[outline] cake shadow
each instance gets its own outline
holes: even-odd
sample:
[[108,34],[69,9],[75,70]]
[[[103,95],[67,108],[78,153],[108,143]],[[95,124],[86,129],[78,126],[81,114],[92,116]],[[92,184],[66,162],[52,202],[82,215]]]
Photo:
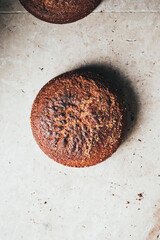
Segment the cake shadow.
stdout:
[[100,74],[103,78],[103,84],[109,83],[112,89],[120,96],[124,103],[127,111],[127,123],[125,137],[124,135],[123,141],[130,137],[133,132],[138,121],[138,117],[140,108],[139,103],[139,98],[135,91],[135,90],[130,79],[117,69],[111,66],[112,65],[102,64],[89,64],[91,65],[82,66],[82,67],[77,70],[80,71],[90,71],[94,73]]

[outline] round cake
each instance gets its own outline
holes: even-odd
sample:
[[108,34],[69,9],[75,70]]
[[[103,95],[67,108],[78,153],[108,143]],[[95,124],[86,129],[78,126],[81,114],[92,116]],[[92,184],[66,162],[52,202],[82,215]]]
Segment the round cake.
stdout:
[[111,156],[117,149],[123,137],[126,124],[126,110],[122,101],[113,90],[109,86],[103,84],[103,77],[95,73],[83,71],[73,71],[71,72],[65,73],[49,81],[39,92],[33,104],[31,114],[31,126],[34,137],[39,146],[44,153],[57,162],[67,166],[76,167],[87,167],[101,162]]
[[98,5],[101,1],[102,0],[20,0],[21,3],[26,9],[28,11],[36,17],[40,19],[48,22],[60,24],[69,23],[76,21],[83,18],[92,12]]

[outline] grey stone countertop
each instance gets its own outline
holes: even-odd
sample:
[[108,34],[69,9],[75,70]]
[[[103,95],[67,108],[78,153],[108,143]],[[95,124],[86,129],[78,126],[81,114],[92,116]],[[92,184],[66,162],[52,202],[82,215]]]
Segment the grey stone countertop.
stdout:
[[[126,1],[106,0],[89,16],[77,22],[64,25],[55,25],[40,21],[25,11],[18,1],[10,0],[0,0],[0,197],[0,240],[7,240],[107,240],[157,240],[160,236],[160,122],[160,1],[156,0]],[[59,74],[83,66],[94,67],[108,76],[117,84],[123,93],[129,112],[129,124],[125,140],[111,158],[96,166],[82,169],[76,169],[62,166],[49,159],[39,148],[33,138],[30,126],[30,112],[33,101],[40,88],[48,81]]]

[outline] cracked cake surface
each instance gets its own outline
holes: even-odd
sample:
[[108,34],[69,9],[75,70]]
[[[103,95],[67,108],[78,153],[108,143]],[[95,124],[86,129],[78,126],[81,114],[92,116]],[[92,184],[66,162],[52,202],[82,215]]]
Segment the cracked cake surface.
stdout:
[[67,166],[78,167],[84,167],[94,165],[110,157],[117,149],[123,137],[126,123],[126,111],[122,101],[110,87],[102,84],[102,77],[94,73],[82,71],[80,72],[73,71],[61,75],[48,82],[39,92],[32,106],[31,119],[31,125],[33,134],[36,141],[44,153],[57,162]]
[[20,0],[20,1],[25,8],[32,14],[36,17],[42,20],[53,23],[57,23],[61,24],[66,23],[70,23],[78,20],[86,16],[92,12],[98,5],[101,1],[102,0]]

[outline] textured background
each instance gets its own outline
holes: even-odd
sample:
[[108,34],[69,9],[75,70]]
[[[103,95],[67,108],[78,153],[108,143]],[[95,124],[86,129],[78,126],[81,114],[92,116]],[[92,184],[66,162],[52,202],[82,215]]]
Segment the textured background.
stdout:
[[[154,0],[128,1],[106,0],[91,14],[86,18],[75,23],[64,25],[54,25],[43,22],[35,18],[26,12],[17,0],[0,0],[0,153],[0,239],[5,240],[83,240],[155,240],[159,238],[160,228],[160,92],[160,1]],[[54,162],[42,153],[33,139],[30,127],[30,113],[32,103],[37,93],[44,84],[53,77],[64,72],[87,65],[93,67],[110,77],[110,81],[117,85],[123,94],[129,110],[129,129],[124,142],[113,156],[106,161],[93,167],[82,169],[77,169],[65,167]]]

